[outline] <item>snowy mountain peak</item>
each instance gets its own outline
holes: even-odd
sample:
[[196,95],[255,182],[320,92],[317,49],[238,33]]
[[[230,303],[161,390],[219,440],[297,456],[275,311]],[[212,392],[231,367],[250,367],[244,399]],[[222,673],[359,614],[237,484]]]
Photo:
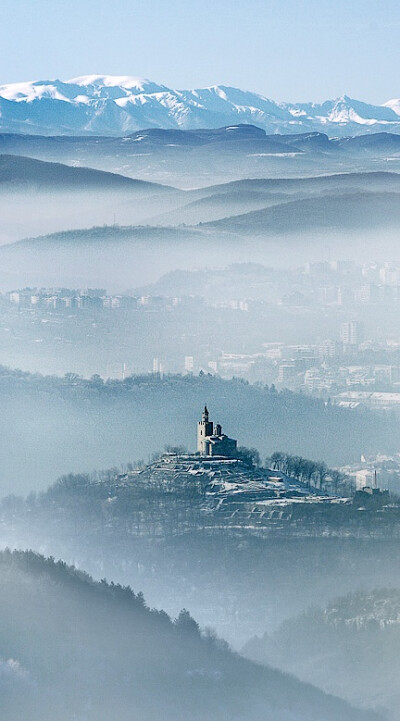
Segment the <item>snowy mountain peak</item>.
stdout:
[[400,115],[400,98],[398,99],[394,99],[387,101],[384,105],[384,107],[388,107],[396,113],[396,115]]
[[55,99],[60,99],[68,101],[68,98],[64,96],[60,90],[61,82],[57,80],[52,81],[33,81],[14,83],[6,85],[0,86],[0,98],[4,98],[8,100],[17,102],[22,101],[30,102],[35,99],[47,97]]
[[89,134],[124,135],[145,128],[180,128],[185,129],[214,128],[244,124],[257,126],[269,133],[323,132],[333,135],[354,135],[366,130],[375,132],[383,130],[400,133],[400,100],[391,100],[382,105],[373,105],[355,100],[346,95],[321,103],[279,103],[253,92],[223,85],[218,85],[192,90],[176,90],[139,76],[92,74],[65,80],[40,80],[16,83],[0,86],[0,132],[17,132],[43,134]]
[[67,84],[76,85],[87,89],[91,86],[110,88],[119,88],[139,93],[150,92],[150,93],[169,90],[164,86],[155,84],[151,80],[137,76],[90,75],[85,75],[65,81]]

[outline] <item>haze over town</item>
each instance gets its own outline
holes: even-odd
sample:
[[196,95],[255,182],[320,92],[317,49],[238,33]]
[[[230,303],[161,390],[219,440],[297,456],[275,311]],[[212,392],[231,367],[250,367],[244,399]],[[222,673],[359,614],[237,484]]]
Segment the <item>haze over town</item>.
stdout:
[[5,0],[2,9],[0,106],[0,708],[3,721],[205,721],[399,721],[400,357],[400,99],[393,72],[399,53],[400,10],[395,3],[305,1],[228,3],[92,1],[49,3]]

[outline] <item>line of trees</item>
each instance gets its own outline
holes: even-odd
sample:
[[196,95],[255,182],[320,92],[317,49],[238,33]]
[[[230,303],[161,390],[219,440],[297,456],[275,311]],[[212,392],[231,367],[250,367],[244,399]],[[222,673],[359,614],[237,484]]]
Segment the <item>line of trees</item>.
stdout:
[[354,490],[352,483],[349,477],[336,469],[331,469],[322,461],[315,461],[296,455],[291,455],[285,452],[277,451],[267,460],[267,464],[272,468],[280,471],[288,476],[296,479],[310,487],[313,487],[319,490],[326,490],[331,486],[336,494],[340,491],[349,496]]

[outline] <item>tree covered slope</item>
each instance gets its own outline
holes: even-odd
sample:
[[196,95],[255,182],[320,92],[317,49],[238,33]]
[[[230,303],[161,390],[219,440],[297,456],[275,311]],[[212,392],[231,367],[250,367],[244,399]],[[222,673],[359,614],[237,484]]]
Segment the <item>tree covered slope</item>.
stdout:
[[71,721],[78,718],[87,721],[104,721],[115,718],[125,721],[227,721],[293,721],[338,721],[364,721],[376,719],[375,714],[356,711],[343,702],[272,669],[264,669],[235,655],[209,635],[202,636],[195,621],[184,611],[173,624],[166,613],[148,610],[141,595],[135,595],[129,588],[93,582],[91,578],[71,568],[28,552],[11,553],[7,551],[0,555],[0,611],[2,622],[0,634],[0,708],[3,721],[15,721],[28,718],[32,721]]
[[359,590],[333,600],[324,607],[314,607],[299,616],[293,617],[284,622],[274,634],[250,640],[244,649],[248,657],[290,671],[294,671],[304,680],[311,680],[328,692],[339,694],[355,704],[385,708],[391,719],[399,719],[400,696],[398,689],[400,634],[400,591],[395,588],[380,588],[369,591]]

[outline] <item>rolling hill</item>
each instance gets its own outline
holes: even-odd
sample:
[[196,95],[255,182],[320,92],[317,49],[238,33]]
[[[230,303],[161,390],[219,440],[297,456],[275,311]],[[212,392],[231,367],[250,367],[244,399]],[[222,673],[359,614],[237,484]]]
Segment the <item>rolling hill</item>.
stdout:
[[0,245],[28,235],[38,235],[60,230],[105,223],[109,224],[117,220],[132,224],[136,224],[150,215],[170,210],[182,203],[180,191],[168,186],[91,168],[46,161],[20,155],[2,154],[0,158]]
[[102,191],[118,191],[150,193],[163,193],[174,189],[116,174],[84,167],[73,167],[59,163],[52,163],[24,156],[2,154],[0,158],[0,191],[6,190],[15,192],[20,186],[24,191],[32,188],[54,192],[59,191],[69,191],[73,190],[80,193],[91,190]]
[[346,194],[324,195],[317,198],[307,198],[284,203],[267,208],[210,222],[205,224],[207,229],[251,236],[270,236],[309,232],[316,233],[323,231],[361,231],[382,230],[400,227],[400,193],[386,193],[350,192]]
[[[0,248],[0,285],[6,289],[38,285],[106,287],[120,292],[129,287],[155,281],[160,274],[172,270],[226,264],[227,253],[231,262],[251,261],[266,264],[292,264],[323,257],[328,242],[335,257],[357,257],[362,246],[365,259],[376,258],[376,233],[380,234],[379,253],[396,255],[397,235],[400,219],[400,174],[384,172],[339,174],[299,178],[254,178],[187,191],[180,191],[88,169],[63,166],[22,159],[20,168],[13,158],[11,165],[19,192],[0,194],[0,237],[5,241],[23,237],[27,230],[36,231],[37,238],[31,236],[20,242],[4,243]],[[38,172],[45,189],[32,191]],[[51,189],[58,181],[63,189],[56,197]],[[4,179],[11,178],[8,160],[5,164]],[[33,182],[24,185],[24,172]],[[10,190],[15,183],[5,182],[4,186]],[[96,184],[106,182],[101,193]],[[93,178],[93,188],[85,179]]]
[[214,194],[220,195],[224,193],[253,192],[268,194],[273,193],[284,193],[288,195],[295,194],[300,192],[316,194],[326,193],[333,190],[337,190],[342,192],[358,190],[373,191],[394,191],[400,189],[400,174],[396,172],[348,172],[296,178],[247,178],[223,184],[215,185],[193,191],[190,194],[199,198],[212,196]]
[[153,182],[191,188],[246,178],[318,176],[331,173],[396,170],[400,170],[400,135],[388,132],[371,132],[361,135],[329,138],[325,132],[297,132],[292,135],[268,134],[257,125],[238,124],[211,129],[194,129],[188,130],[143,126],[143,130],[127,133],[120,137],[97,135],[76,136],[62,135],[62,128],[54,129],[54,135],[28,135],[24,133],[0,133],[0,153],[26,156],[43,160],[71,165],[87,166]]
[[[160,270],[171,270],[180,265],[187,267],[204,259],[203,238],[206,234],[199,229],[188,228],[104,225],[91,228],[84,228],[54,233],[0,246],[0,286],[7,289],[29,286],[102,287],[119,292],[145,281],[156,280]],[[216,248],[222,261],[223,252]],[[142,209],[143,203],[137,202]]]
[[182,195],[180,206],[165,214],[148,219],[153,223],[170,224],[196,224],[240,215],[257,210],[261,211],[267,208],[296,200],[301,201],[329,195],[342,196],[351,194],[400,192],[400,174],[389,172],[370,172],[368,173],[341,173],[311,177],[291,178],[247,178],[229,183],[211,186],[189,191]]

